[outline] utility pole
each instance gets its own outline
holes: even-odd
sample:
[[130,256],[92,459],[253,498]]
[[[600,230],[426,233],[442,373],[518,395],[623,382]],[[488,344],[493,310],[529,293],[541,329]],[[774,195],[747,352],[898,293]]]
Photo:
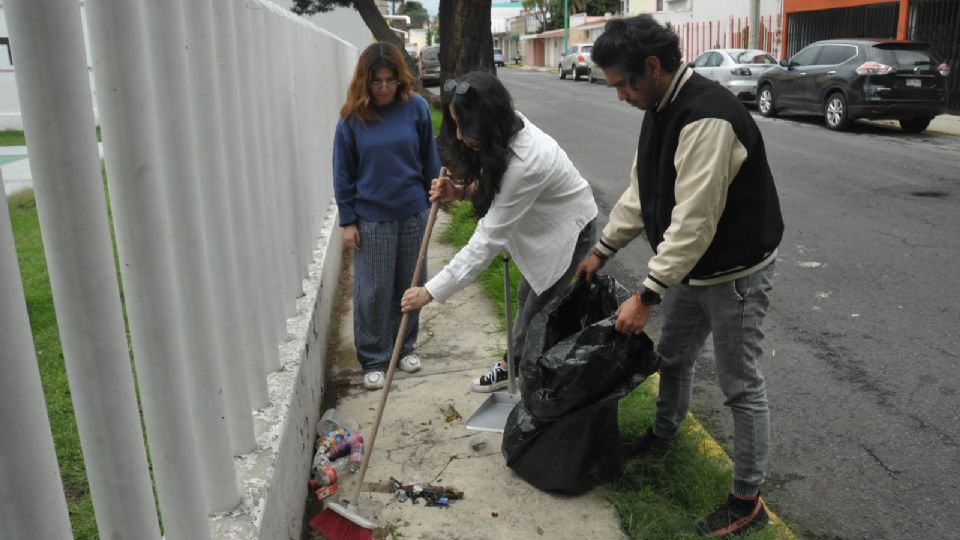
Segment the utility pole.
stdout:
[[759,6],[760,0],[750,0],[749,23],[748,30],[749,28],[749,48],[754,49],[758,49],[760,44],[759,42],[760,32],[760,25]]
[[569,0],[564,0],[564,53],[569,47]]

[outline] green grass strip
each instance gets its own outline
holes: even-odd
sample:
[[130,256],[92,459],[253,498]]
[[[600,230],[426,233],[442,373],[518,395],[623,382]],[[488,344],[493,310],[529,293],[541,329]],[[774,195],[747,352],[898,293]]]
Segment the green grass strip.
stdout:
[[[0,146],[26,146],[24,131],[20,130],[2,130],[0,133]],[[97,141],[101,141],[101,131],[98,125],[96,128]]]

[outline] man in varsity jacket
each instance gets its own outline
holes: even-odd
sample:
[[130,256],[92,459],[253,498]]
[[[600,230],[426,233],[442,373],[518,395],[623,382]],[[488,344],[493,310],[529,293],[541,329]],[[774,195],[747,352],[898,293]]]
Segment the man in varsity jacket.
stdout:
[[645,111],[629,186],[611,211],[600,241],[577,271],[589,279],[606,261],[644,231],[654,252],[641,290],[620,306],[616,327],[621,332],[638,333],[644,329],[650,312],[659,304],[664,317],[658,351],[662,358],[660,388],[654,424],[640,440],[627,447],[632,456],[662,453],[670,446],[689,408],[695,362],[708,336],[712,334],[719,382],[734,417],[733,483],[726,501],[696,526],[702,533],[720,536],[744,533],[767,524],[767,515],[760,498],[768,457],[769,414],[764,380],[760,372],[762,323],[768,307],[777,250],[784,229],[778,198],[760,131],[747,110],[732,93],[682,64],[678,37],[669,26],[662,26],[647,14],[609,22],[593,46],[592,57],[622,100]]

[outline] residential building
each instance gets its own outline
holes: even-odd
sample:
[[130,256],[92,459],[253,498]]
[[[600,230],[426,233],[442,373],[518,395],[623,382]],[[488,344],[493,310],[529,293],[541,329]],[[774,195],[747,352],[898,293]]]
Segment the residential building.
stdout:
[[[562,28],[520,37],[525,48],[524,65],[551,67],[557,67],[565,50],[564,37],[566,31]],[[602,33],[606,22],[614,16],[588,16],[584,14],[574,14],[569,17],[569,34],[566,43],[591,43]]]
[[[681,38],[681,49],[685,60],[692,61],[704,51],[713,48],[748,48],[750,44],[749,32],[750,2],[746,0],[646,0],[642,2],[635,0],[645,9],[651,9],[650,13],[660,22],[669,22]],[[783,19],[782,12],[783,0],[759,0],[760,25],[758,47],[777,57],[781,56]]]
[[518,56],[520,32],[514,32],[519,28],[513,22],[520,17],[524,10],[522,2],[495,2],[491,3],[491,30],[493,41],[493,48],[499,48],[503,53],[505,62],[514,61]]

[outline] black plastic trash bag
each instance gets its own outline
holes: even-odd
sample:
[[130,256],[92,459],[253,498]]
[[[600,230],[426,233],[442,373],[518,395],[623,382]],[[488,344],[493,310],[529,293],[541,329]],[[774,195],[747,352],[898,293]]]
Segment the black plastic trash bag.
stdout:
[[502,449],[507,465],[523,479],[540,490],[571,495],[586,492],[597,484],[614,479],[620,473],[623,463],[618,426],[618,405],[616,400],[604,400],[554,421],[538,420],[527,411],[522,402],[518,403],[507,418],[503,439]]
[[577,495],[618,474],[622,466],[618,420],[618,401],[642,383],[659,366],[652,342],[646,335],[632,336],[617,333],[613,328],[618,300],[627,298],[630,294],[611,277],[597,276],[592,284],[580,281],[546,307],[531,323],[521,367],[523,373],[522,402],[513,409],[506,422],[502,450],[508,466],[529,483],[542,490]]
[[645,377],[657,369],[658,361],[652,342],[646,334],[633,336],[617,332],[614,327],[616,308],[632,294],[609,276],[595,276],[592,283],[581,279],[547,306],[531,321],[520,365],[522,376],[522,397],[527,410],[539,420],[551,420],[600,400],[636,373]]

